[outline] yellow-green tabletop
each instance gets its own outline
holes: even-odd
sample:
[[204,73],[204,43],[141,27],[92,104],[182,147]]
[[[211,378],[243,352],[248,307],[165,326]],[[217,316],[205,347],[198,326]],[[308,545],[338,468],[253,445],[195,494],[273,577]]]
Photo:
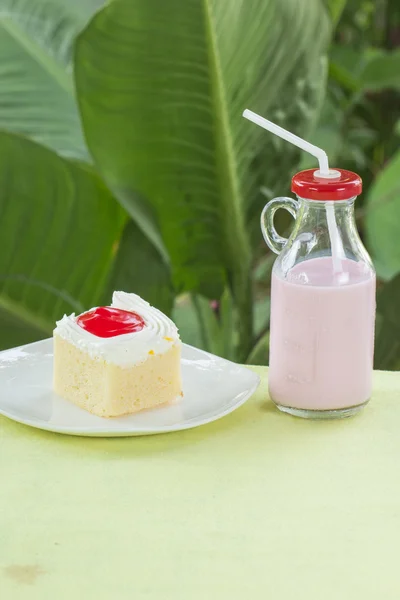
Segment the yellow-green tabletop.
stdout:
[[71,437],[32,429],[0,417],[0,599],[5,600],[93,600],[200,600],[273,599],[282,600],[400,600],[400,373],[375,373],[373,399],[361,415],[342,421],[308,422],[279,413],[267,399],[267,370],[259,367],[263,382],[257,393],[240,409],[220,421],[197,429],[157,436],[107,439]]

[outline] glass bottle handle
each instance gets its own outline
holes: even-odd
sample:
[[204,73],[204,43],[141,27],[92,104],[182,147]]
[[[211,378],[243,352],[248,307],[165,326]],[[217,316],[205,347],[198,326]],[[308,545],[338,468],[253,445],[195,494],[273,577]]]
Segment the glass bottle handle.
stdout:
[[274,216],[277,210],[281,208],[286,209],[296,220],[299,204],[294,199],[287,197],[276,197],[266,204],[261,214],[261,229],[263,237],[270,249],[277,254],[279,254],[287,242],[289,240],[279,235],[276,230],[274,224]]

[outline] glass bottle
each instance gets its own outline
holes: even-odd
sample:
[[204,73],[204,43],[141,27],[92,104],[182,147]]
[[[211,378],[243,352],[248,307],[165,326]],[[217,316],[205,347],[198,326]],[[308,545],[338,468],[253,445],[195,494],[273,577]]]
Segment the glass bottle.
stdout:
[[[343,170],[333,171],[333,179],[319,178],[318,172],[312,169],[298,173],[293,177],[291,190],[297,195],[297,200],[290,198],[275,198],[266,205],[261,216],[261,227],[265,241],[278,256],[273,266],[271,289],[271,314],[269,384],[270,397],[281,411],[307,418],[338,418],[348,416],[360,410],[370,400],[373,364],[376,276],[371,260],[359,237],[354,218],[354,203],[362,188],[362,182],[357,174]],[[289,239],[282,238],[276,231],[273,223],[275,211],[284,207],[296,220]]]

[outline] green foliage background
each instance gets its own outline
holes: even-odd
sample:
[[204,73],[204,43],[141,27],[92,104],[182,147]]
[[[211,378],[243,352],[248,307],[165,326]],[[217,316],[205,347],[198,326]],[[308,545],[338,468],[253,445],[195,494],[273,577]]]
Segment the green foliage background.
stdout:
[[376,368],[400,368],[400,217],[400,7],[393,0],[279,0],[110,0],[0,0],[0,349],[50,336],[57,317],[108,302],[114,288],[136,292],[175,318],[183,340],[226,357],[248,363],[267,364],[268,353],[270,271],[274,259],[262,242],[258,224],[261,207],[273,196],[287,194],[291,175],[297,170],[314,166],[309,157],[243,120],[241,113],[247,106],[327,150],[332,165],[356,171],[364,178],[364,192],[357,205],[357,225],[377,268],[379,280],[376,349]]

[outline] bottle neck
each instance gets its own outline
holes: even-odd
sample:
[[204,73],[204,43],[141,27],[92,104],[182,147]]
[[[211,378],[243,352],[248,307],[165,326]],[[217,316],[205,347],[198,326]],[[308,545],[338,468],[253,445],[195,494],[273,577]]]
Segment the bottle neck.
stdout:
[[329,227],[332,227],[332,219],[336,229],[341,233],[352,236],[357,236],[356,226],[354,216],[354,209],[355,197],[342,201],[318,201],[302,198],[298,198],[299,206],[298,217],[296,223],[298,230],[320,232],[325,229],[328,231]]
[[364,260],[368,263],[369,259],[359,237],[354,216],[354,204],[356,197],[341,201],[317,201],[304,198],[298,198],[299,208],[295,225],[290,240],[288,251],[289,256],[292,252],[309,258],[328,255],[337,256],[341,259],[345,257],[354,260]]
[[345,200],[320,201],[298,197],[298,201],[301,207],[307,210],[325,210],[329,207],[334,207],[335,214],[338,211],[349,211],[350,215],[354,213],[354,205],[356,197]]
[[336,263],[340,263],[340,268],[345,269],[345,261],[354,261],[359,263],[359,268],[369,276],[373,275],[374,271],[371,261],[363,245],[358,233],[354,216],[354,205],[356,197],[341,201],[319,201],[298,197],[298,205],[295,224],[289,239],[276,262],[275,268],[284,278],[294,266],[301,261],[333,256]]

